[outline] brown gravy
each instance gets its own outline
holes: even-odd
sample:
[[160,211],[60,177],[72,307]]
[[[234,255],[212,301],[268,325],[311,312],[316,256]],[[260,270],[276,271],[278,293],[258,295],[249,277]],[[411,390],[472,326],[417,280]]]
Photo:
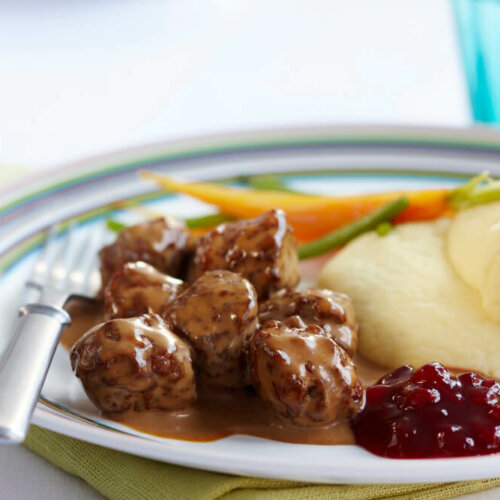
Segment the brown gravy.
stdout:
[[[168,412],[156,410],[141,412],[130,411],[122,414],[105,415],[107,418],[145,433],[176,439],[201,442],[212,441],[235,434],[244,434],[281,441],[295,443],[329,445],[354,443],[354,439],[348,420],[340,420],[328,426],[313,428],[300,428],[284,423],[251,389],[225,393],[215,392],[199,387],[197,403],[186,410]],[[72,325],[62,334],[61,343],[68,350],[90,328],[103,321],[102,304],[74,300],[65,307],[72,318]],[[362,382],[366,385],[371,385],[388,371],[357,356],[355,359]]]
[[77,340],[92,327],[102,322],[104,315],[104,309],[102,303],[96,301],[73,299],[66,304],[65,308],[71,317],[72,321],[71,325],[63,331],[60,339],[60,343],[65,349],[69,351]]

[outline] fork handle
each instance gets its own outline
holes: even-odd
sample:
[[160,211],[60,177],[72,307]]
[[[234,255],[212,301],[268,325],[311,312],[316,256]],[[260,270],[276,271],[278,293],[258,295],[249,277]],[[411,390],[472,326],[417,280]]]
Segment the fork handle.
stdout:
[[68,314],[64,309],[42,304],[28,304],[20,309],[20,315],[14,335],[5,353],[0,360],[0,444],[14,444],[21,443],[25,438],[34,408],[37,401],[51,361],[58,343],[62,330],[70,324],[71,320]]

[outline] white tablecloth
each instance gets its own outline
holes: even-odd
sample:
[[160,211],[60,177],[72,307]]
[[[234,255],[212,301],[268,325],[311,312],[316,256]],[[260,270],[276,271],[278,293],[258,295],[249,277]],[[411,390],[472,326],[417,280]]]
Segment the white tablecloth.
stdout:
[[[297,124],[340,123],[395,123],[463,126],[469,123],[469,112],[455,38],[450,7],[447,0],[402,1],[398,0],[309,0],[208,0],[203,2],[188,0],[118,0],[100,1],[22,0],[0,3],[0,163],[38,169],[107,150],[173,137],[225,130]],[[94,498],[98,495],[84,483],[57,469],[23,448],[0,448],[0,498]],[[499,498],[499,490],[474,498]]]

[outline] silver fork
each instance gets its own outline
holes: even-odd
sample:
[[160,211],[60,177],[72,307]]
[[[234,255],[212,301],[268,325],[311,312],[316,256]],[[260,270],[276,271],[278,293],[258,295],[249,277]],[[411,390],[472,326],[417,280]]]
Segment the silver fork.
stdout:
[[90,298],[97,288],[98,282],[96,260],[98,247],[104,235],[104,231],[95,231],[83,243],[77,244],[78,237],[75,223],[70,223],[68,230],[59,238],[60,226],[56,225],[48,230],[45,242],[39,258],[34,267],[31,279],[26,283],[29,295],[36,298],[20,308],[19,312],[20,316],[12,339],[0,361],[0,444],[16,444],[24,441],[34,408],[39,396],[49,367],[63,330],[71,323],[71,318],[63,308],[70,297],[78,296]]

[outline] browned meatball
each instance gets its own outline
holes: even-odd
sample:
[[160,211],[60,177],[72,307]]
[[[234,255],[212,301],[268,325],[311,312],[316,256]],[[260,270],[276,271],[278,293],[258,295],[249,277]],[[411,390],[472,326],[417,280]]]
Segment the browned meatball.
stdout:
[[292,287],[298,284],[300,278],[296,245],[292,230],[287,223],[285,213],[280,210],[272,210],[255,219],[243,220],[227,224],[222,224],[200,239],[193,262],[194,278],[198,277],[208,270],[224,269],[239,273],[253,283],[259,298],[266,298],[271,291],[286,287]]
[[329,290],[319,289],[298,290],[284,289],[274,294],[266,301],[259,305],[259,319],[262,324],[271,319],[276,320],[282,320],[290,316],[299,315],[306,324],[316,324],[322,327],[326,334],[334,340],[352,356],[356,351],[358,343],[358,327],[352,302],[347,295]]
[[94,327],[76,342],[70,353],[71,364],[76,376],[80,378],[84,388],[91,401],[104,412],[121,412],[131,409],[138,411],[150,409],[172,410],[189,406],[196,398],[196,385],[189,346],[169,330],[159,316],[151,314],[129,319],[114,319]]
[[206,273],[175,299],[165,310],[162,315],[171,326],[173,331],[189,341],[195,349],[195,364],[203,380],[215,386],[233,388],[249,384],[246,359],[249,338],[255,331],[257,323],[257,299],[255,290],[251,283],[237,274],[227,271],[212,271]]
[[152,266],[140,261],[127,263],[118,268],[112,276],[105,290],[104,298],[106,319],[123,318],[138,316],[147,313],[160,313],[161,308],[173,300],[178,293],[183,289],[184,283],[180,280],[161,273]]
[[102,248],[99,253],[101,264],[101,272],[102,290],[104,290],[111,277],[117,268],[128,262],[144,261],[168,275],[177,276],[180,272],[189,236],[189,232],[182,222],[169,218],[160,218],[154,220],[135,225],[124,229],[113,243]]
[[350,416],[355,413],[361,404],[363,395],[362,387],[357,375],[356,368],[351,359],[340,346],[321,332],[321,327],[314,325],[305,326],[299,318],[294,317],[283,322],[269,321],[251,339],[249,355],[251,374],[255,388],[262,398],[270,403],[278,414],[296,425],[303,426],[326,425],[343,416]]

